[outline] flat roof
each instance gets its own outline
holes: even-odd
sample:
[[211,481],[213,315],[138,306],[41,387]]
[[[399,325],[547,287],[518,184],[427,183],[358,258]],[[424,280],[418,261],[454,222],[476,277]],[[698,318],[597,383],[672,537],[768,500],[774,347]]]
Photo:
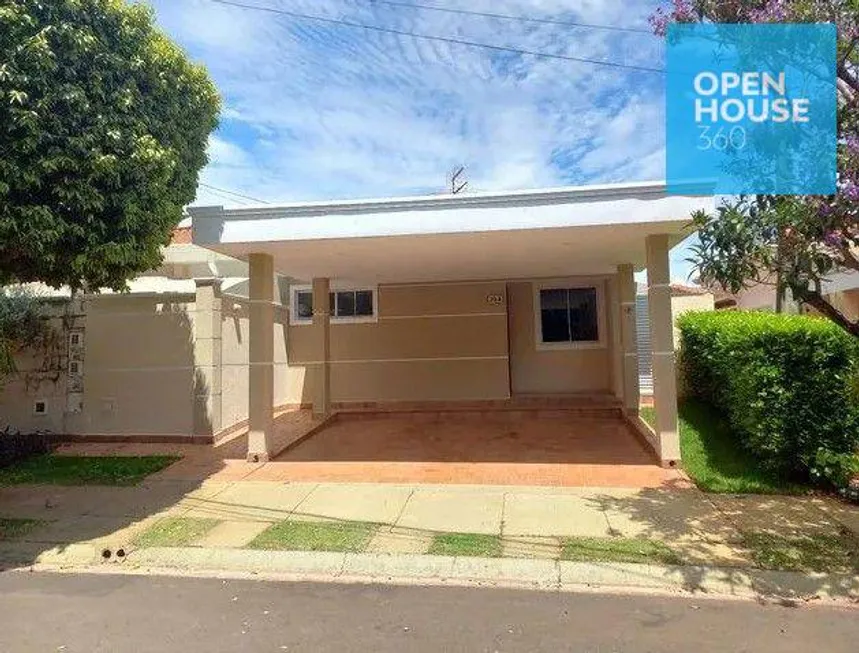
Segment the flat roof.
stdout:
[[713,196],[668,194],[664,182],[659,181],[484,193],[311,202],[226,209],[222,206],[192,207],[193,243],[242,260],[255,251],[273,255],[277,271],[296,278],[323,276],[385,280],[436,280],[442,278],[493,278],[508,270],[511,276],[541,275],[606,270],[619,263],[631,263],[640,268],[644,259],[644,240],[647,235],[667,233],[673,245],[688,234],[692,211],[713,209]]

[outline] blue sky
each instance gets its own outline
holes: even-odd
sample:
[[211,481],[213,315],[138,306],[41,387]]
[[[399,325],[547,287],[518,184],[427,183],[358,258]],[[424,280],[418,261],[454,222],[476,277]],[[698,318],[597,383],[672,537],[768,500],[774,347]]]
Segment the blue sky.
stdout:
[[[664,80],[660,74],[499,52],[339,26],[215,4],[207,0],[151,0],[161,27],[194,58],[205,64],[222,94],[222,124],[209,141],[209,161],[200,182],[270,202],[442,193],[451,167],[464,164],[471,190],[500,190],[659,179],[664,178]],[[653,35],[450,14],[365,0],[241,0],[251,4],[408,31],[660,69],[664,62],[664,43]],[[644,29],[656,2],[621,0],[405,0],[433,6]],[[201,187],[195,203],[240,206],[245,200]],[[672,275],[681,280],[688,273],[683,247],[673,251]]]

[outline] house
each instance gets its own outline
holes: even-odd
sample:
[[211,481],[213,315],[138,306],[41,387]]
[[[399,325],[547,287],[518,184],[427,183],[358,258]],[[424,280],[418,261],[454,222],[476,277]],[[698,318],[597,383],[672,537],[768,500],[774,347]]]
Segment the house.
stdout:
[[[213,442],[240,428],[247,429],[248,460],[265,460],[277,453],[272,434],[278,411],[302,406],[323,419],[336,411],[397,406],[469,406],[482,410],[501,409],[534,399],[602,400],[622,411],[667,466],[679,459],[668,250],[686,236],[691,211],[713,209],[712,197],[669,195],[663,183],[637,183],[512,192],[307,203],[246,208],[191,207],[192,229],[178,232],[160,269],[133,281],[128,294],[105,293],[68,300],[54,297],[69,326],[61,375],[39,377],[40,360],[23,366],[31,371],[0,393],[0,420],[22,429],[44,428],[70,437]],[[653,431],[638,418],[639,394],[635,272],[648,268],[647,304],[656,426]]]
[[[656,432],[650,435],[656,453],[666,465],[679,458],[668,250],[686,235],[691,211],[713,208],[711,197],[668,195],[663,183],[639,183],[516,192],[310,203],[252,208],[192,207],[194,244],[249,263],[249,458],[265,460],[271,453],[272,406],[297,403],[310,405],[318,416],[328,415],[335,407],[403,402],[492,402],[532,396],[605,395],[622,401],[627,413],[636,417],[639,405],[634,272],[647,267]],[[220,395],[229,383],[214,359],[205,379],[214,397]],[[198,289],[198,307],[218,301],[216,281],[202,301]],[[286,332],[273,340],[270,334],[276,324]]]
[[[821,292],[824,298],[843,314],[850,321],[859,320],[859,271],[845,270],[830,275],[821,285]],[[776,311],[776,292],[774,280],[767,283],[751,283],[737,293],[730,293],[718,287],[712,288],[716,297],[715,308],[720,309],[736,308],[746,310]],[[784,312],[793,313],[811,313],[815,310],[808,306],[800,305],[792,300],[788,290],[784,305]]]

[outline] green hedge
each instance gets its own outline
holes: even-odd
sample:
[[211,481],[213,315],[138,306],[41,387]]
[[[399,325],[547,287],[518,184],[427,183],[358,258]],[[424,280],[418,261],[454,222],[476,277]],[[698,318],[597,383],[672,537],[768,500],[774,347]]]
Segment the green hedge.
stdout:
[[685,313],[678,320],[681,337],[681,372],[686,393],[708,402],[724,412],[740,445],[757,457],[763,467],[777,473],[806,478],[825,476],[834,482],[838,473],[820,472],[820,460],[856,453],[859,442],[859,343],[834,324],[821,318],[752,312]]

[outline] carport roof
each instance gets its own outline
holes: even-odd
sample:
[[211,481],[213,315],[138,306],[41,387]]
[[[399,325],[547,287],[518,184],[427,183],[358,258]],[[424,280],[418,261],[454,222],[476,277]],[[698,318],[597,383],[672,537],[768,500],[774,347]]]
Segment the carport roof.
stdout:
[[712,196],[669,195],[661,181],[506,192],[303,203],[231,209],[220,207],[191,207],[194,243],[241,260],[255,252],[272,254],[276,271],[300,280],[320,277],[389,283],[522,278],[611,273],[622,263],[631,263],[640,269],[645,263],[644,238],[652,234],[669,234],[672,246],[688,234],[689,215],[697,209],[713,209]]

